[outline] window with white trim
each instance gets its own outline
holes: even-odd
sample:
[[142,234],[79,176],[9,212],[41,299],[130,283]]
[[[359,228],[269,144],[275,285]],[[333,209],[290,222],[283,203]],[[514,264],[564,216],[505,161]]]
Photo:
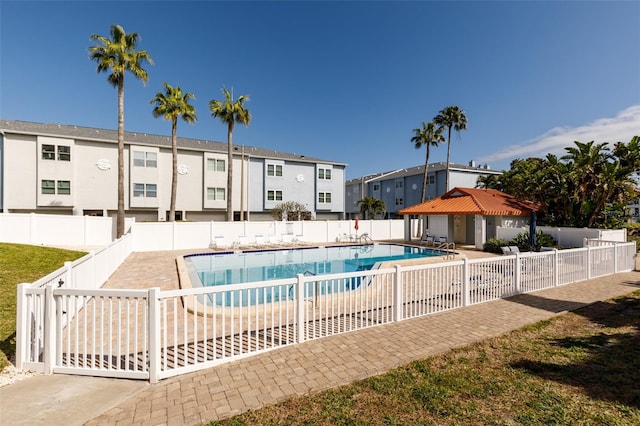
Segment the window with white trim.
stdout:
[[428,184],[435,184],[435,175],[430,175],[432,176],[428,176]]
[[403,198],[396,198],[395,201],[395,205],[398,206],[402,206],[404,203]]
[[395,184],[395,188],[398,189],[402,189],[403,187],[403,181],[396,181]]
[[282,201],[283,197],[283,192],[280,190],[268,190],[267,193],[267,200],[270,201]]
[[267,176],[283,177],[283,169],[282,165],[268,164],[267,167]]
[[373,191],[380,191],[380,183],[374,183],[373,186]]
[[157,185],[155,184],[133,183],[133,197],[157,198]]
[[157,152],[133,151],[133,166],[138,167],[157,168]]
[[331,192],[319,192],[318,195],[318,202],[323,204],[327,204],[331,203]]
[[319,168],[318,171],[318,179],[325,180],[331,180],[331,169],[329,168]]
[[207,161],[207,171],[225,172],[226,170],[226,161],[223,159],[208,158]]
[[222,201],[226,199],[225,195],[225,188],[212,187],[208,187],[207,190],[207,200],[216,201]]

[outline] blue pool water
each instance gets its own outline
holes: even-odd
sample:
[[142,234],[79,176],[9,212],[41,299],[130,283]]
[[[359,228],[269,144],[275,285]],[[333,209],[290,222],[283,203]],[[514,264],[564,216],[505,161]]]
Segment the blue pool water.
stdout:
[[382,262],[437,256],[441,254],[429,249],[393,244],[377,244],[373,245],[353,245],[254,251],[246,251],[238,253],[213,253],[189,255],[183,258],[190,273],[193,286],[213,286],[290,278],[294,278],[297,274],[314,275],[321,275],[370,270]]

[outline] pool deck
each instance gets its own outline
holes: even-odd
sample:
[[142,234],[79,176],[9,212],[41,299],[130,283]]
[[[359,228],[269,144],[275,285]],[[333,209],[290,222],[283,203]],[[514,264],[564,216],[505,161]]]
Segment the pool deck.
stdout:
[[[505,333],[523,326],[603,300],[627,294],[640,288],[640,272],[629,272],[558,287],[404,321],[320,339],[263,353],[208,369],[163,380],[153,385],[143,381],[60,375],[40,375],[0,388],[0,424],[59,425],[142,425],[177,424],[195,425],[224,418],[295,396],[313,393],[385,372],[395,367],[480,340]],[[105,288],[138,288],[159,287],[166,290],[179,288],[175,260],[178,255],[197,251],[184,251],[133,253],[110,279]],[[487,257],[486,253],[460,249],[468,258]],[[341,354],[340,361],[333,356],[337,352]]]

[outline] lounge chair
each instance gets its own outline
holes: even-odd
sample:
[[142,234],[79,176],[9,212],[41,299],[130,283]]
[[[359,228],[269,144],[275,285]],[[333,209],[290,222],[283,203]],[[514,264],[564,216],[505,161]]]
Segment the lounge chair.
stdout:
[[224,235],[217,235],[214,237],[213,248],[217,249],[221,249],[230,248],[231,246],[225,239]]
[[427,235],[423,235],[420,241],[421,246],[423,244],[426,246],[434,246],[434,237],[432,236]]
[[441,237],[436,237],[434,240],[434,244],[442,244],[447,242],[447,237],[445,236],[439,236]]

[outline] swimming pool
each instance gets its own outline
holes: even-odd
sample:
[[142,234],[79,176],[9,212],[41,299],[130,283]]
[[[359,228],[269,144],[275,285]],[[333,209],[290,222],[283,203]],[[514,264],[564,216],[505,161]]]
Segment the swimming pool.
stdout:
[[377,267],[384,262],[439,256],[443,253],[429,249],[395,244],[377,244],[373,245],[360,245],[313,247],[289,249],[260,250],[226,253],[215,253],[197,254],[184,256],[184,261],[192,281],[192,286],[212,286],[293,278],[298,274],[311,275],[321,275],[371,270]]

